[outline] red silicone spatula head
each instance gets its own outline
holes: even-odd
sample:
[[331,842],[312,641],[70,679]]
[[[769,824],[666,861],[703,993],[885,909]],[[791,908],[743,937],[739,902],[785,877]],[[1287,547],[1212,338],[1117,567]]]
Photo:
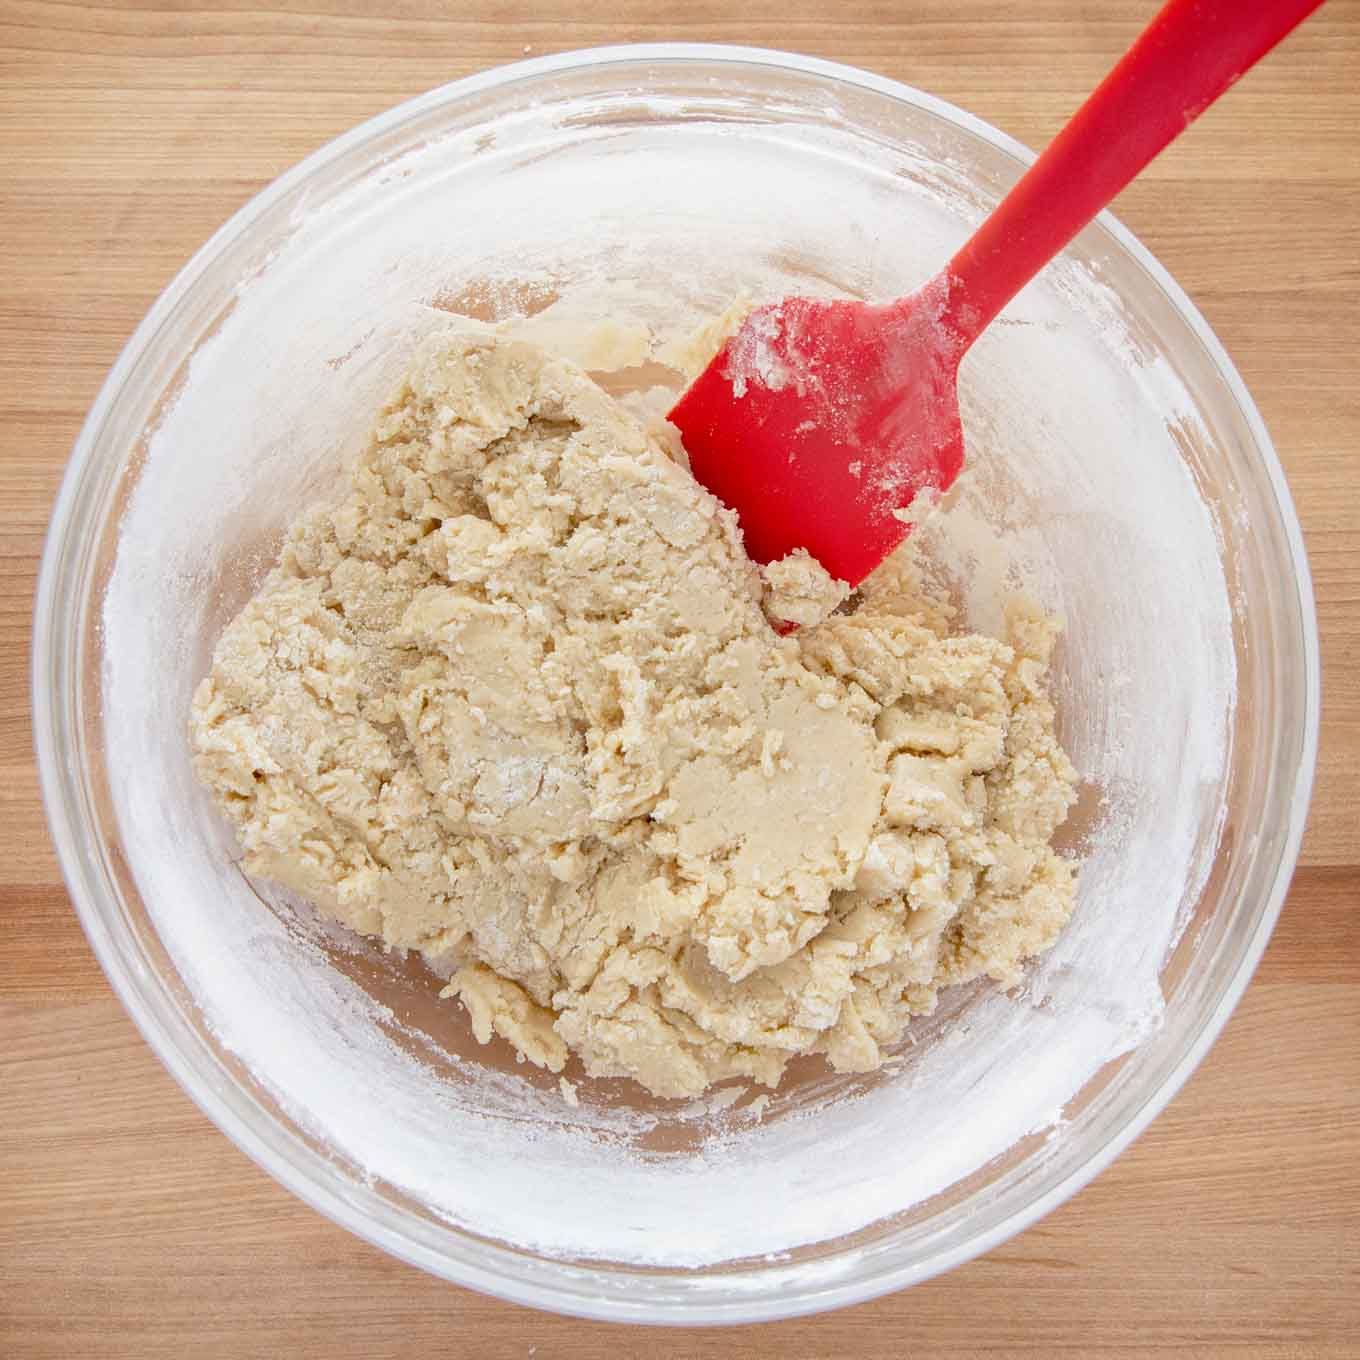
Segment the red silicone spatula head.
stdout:
[[903,539],[910,502],[923,488],[946,489],[959,473],[963,455],[956,391],[957,366],[968,346],[1007,302],[1169,142],[1322,0],[1169,0],[1128,52],[1010,193],[934,281],[902,301],[885,306],[791,298],[754,312],[672,410],[698,480],[739,513],[749,555],[763,563],[804,547],[835,576],[855,585]]
[[793,298],[754,311],[676,405],[669,418],[680,430],[696,478],[739,513],[747,551],[756,562],[772,561],[800,547],[808,550],[835,577],[855,585],[906,537],[909,506],[921,490],[946,490],[962,468],[963,450],[956,391],[960,338],[942,319],[941,288],[937,285],[889,306]]

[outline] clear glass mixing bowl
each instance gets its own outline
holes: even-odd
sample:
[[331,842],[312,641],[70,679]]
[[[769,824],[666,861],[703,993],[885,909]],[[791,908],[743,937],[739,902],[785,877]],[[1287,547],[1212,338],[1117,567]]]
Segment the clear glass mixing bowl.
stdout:
[[[1019,174],[1030,155],[1002,134],[927,95],[852,69],[772,52],[669,45],[598,50],[512,65],[432,92],[359,127],[281,178],[218,231],[156,303],[116,364],[77,442],[47,542],[35,616],[35,728],[47,809],[72,896],[102,965],[143,1033],[190,1095],[263,1168],[338,1223],[446,1279],[536,1306],[624,1321],[750,1321],[833,1307],[916,1282],[990,1248],[1052,1208],[1104,1167],[1172,1097],[1222,1027],[1266,944],[1296,857],[1312,777],[1319,707],[1315,620],[1301,536],[1267,432],[1228,357],[1185,295],[1128,232],[1104,215],[1015,304],[967,362],[964,405],[975,479],[928,546],[970,620],[986,626],[1005,584],[1019,578],[1067,620],[1054,677],[1065,739],[1087,783],[1068,838],[1086,857],[1079,909],[1066,937],[1016,996],[975,988],[919,1027],[894,1070],[855,1079],[802,1070],[764,1113],[673,1111],[613,1083],[585,1083],[580,1113],[496,1048],[479,1049],[417,965],[346,941],[233,871],[231,841],[188,772],[185,707],[220,627],[248,594],[296,508],[333,484],[400,360],[405,339],[447,310],[560,319],[564,336],[591,309],[633,328],[697,320],[743,288],[893,295],[921,281]],[[634,365],[633,387],[660,374]]]

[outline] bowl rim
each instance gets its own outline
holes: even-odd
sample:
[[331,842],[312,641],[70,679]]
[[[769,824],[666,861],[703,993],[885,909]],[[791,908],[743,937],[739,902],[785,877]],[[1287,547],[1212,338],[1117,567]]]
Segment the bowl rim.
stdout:
[[[273,1147],[232,1109],[226,1092],[200,1080],[188,1052],[203,1042],[174,1008],[144,993],[145,970],[128,962],[95,905],[98,892],[81,831],[83,791],[75,763],[63,758],[59,673],[65,650],[59,595],[62,564],[102,428],[125,382],[169,316],[217,258],[291,191],[351,151],[434,109],[503,86],[592,67],[687,62],[780,68],[888,96],[946,119],[1027,165],[1036,154],[1009,135],[947,101],[898,81],[845,64],[776,49],[721,44],[660,42],[585,48],[509,63],[444,84],[377,114],[333,139],[284,172],[232,214],[189,259],[153,303],[111,368],[76,439],[49,522],[35,595],[31,673],[35,746],[44,806],[66,886],[88,939],[115,992],[150,1047],[199,1109],[260,1168],[319,1213],[382,1250],[441,1278],[515,1303],[603,1321],[689,1325],[748,1323],[800,1316],[865,1301],[932,1277],[993,1249],[1059,1206],[1108,1166],[1173,1098],[1217,1039],[1251,978],[1277,921],[1296,865],[1316,766],[1321,688],[1316,610],[1302,533],[1278,456],[1255,403],[1222,344],[1189,297],[1145,246],[1107,210],[1094,219],[1155,281],[1204,347],[1246,422],[1273,494],[1294,568],[1304,685],[1299,760],[1289,797],[1289,819],[1265,908],[1238,964],[1201,1028],[1124,1125],[1053,1187],[965,1243],[921,1264],[890,1266],[859,1280],[825,1284],[793,1299],[769,1299],[743,1289],[740,1299],[659,1304],[580,1289],[565,1294],[559,1283],[499,1271],[466,1259],[455,1263],[375,1221],[365,1205],[338,1183],[338,1169],[299,1164]],[[526,1255],[449,1226],[482,1253]],[[611,1267],[560,1263],[584,1279],[604,1279]],[[763,1275],[778,1267],[767,1264],[723,1270],[730,1277]],[[689,1270],[664,1270],[658,1276],[692,1276]]]

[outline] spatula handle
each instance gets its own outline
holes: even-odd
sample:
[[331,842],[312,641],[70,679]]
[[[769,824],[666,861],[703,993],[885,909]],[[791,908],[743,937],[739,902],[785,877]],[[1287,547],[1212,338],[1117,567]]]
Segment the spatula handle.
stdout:
[[1320,4],[1323,0],[1169,0],[1123,57],[994,212],[949,263],[948,319],[961,343],[960,355],[1007,302],[1176,136]]

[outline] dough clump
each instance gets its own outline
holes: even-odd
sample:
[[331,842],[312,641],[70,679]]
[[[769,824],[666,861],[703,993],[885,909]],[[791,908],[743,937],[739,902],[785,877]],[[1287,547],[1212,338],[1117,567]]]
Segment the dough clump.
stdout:
[[1056,626],[1038,613],[1013,610],[1007,640],[950,634],[948,613],[922,596],[908,563],[894,559],[862,586],[854,612],[828,614],[846,593],[807,558],[766,568],[775,616],[805,625],[781,637],[762,611],[762,574],[744,555],[735,519],[634,418],[575,367],[523,342],[461,329],[426,341],[338,504],[300,519],[259,591],[224,632],[192,704],[191,739],[198,774],[233,820],[249,872],[284,884],[356,931],[428,957],[466,1008],[478,1039],[504,1036],[528,1060],[559,1074],[573,1052],[592,1076],[629,1076],[660,1097],[688,1097],[733,1076],[775,1086],[791,1056],[822,1053],[836,1070],[871,1070],[941,988],[983,975],[1014,985],[1025,960],[1052,944],[1073,909],[1074,867],[1048,843],[1073,799],[1074,771],[1058,744],[1044,678]]

